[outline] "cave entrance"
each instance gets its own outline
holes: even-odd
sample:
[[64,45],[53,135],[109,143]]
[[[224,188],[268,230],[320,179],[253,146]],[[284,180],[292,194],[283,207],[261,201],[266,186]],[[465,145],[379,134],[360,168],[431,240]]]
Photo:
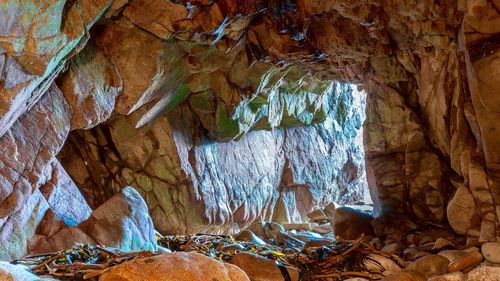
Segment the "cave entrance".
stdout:
[[331,202],[371,210],[371,202],[366,179],[363,143],[363,124],[365,117],[366,93],[353,85],[336,82],[326,100],[329,109],[323,122],[318,124],[269,130],[252,130],[237,140],[227,141],[216,141],[207,134],[199,120],[200,116],[193,114],[187,102],[160,117],[150,125],[137,129],[136,124],[147,109],[141,109],[127,116],[116,114],[106,122],[88,130],[76,130],[72,132],[59,156],[62,164],[80,189],[92,208],[96,208],[118,191],[127,186],[132,186],[141,194],[147,204],[156,227],[163,233],[230,232],[259,219],[293,223],[307,220],[306,214],[315,208],[322,207]]

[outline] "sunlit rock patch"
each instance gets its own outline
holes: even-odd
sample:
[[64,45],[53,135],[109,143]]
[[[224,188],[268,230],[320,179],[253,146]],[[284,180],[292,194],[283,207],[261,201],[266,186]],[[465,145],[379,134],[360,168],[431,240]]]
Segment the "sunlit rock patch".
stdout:
[[[270,219],[279,215],[284,222],[301,222],[312,209],[334,201],[340,204],[358,204],[363,201],[366,191],[363,150],[359,143],[364,112],[361,92],[353,95],[353,86],[330,81],[330,86],[319,93],[288,92],[275,94],[286,95],[288,107],[306,109],[307,94],[320,98],[319,107],[322,111],[324,122],[318,125],[284,129],[258,128],[233,135],[236,140],[224,142],[214,140],[205,131],[205,126],[197,120],[190,106],[184,105],[165,115],[159,117],[150,125],[136,130],[135,125],[147,109],[141,109],[129,116],[117,115],[107,122],[91,130],[73,132],[60,156],[61,161],[85,195],[91,206],[98,206],[125,184],[135,186],[146,200],[157,229],[164,233],[193,233],[201,231],[222,232],[233,232],[258,219]],[[228,121],[238,125],[237,112],[234,118],[228,117]]]

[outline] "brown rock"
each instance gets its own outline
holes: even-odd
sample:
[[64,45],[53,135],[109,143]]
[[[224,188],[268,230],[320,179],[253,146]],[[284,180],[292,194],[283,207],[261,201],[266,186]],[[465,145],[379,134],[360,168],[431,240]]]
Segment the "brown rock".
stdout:
[[434,243],[433,247],[432,248],[433,250],[437,250],[442,249],[446,247],[452,247],[455,245],[452,242],[446,239],[442,238],[438,238]]
[[242,230],[241,232],[236,235],[235,236],[236,239],[240,241],[246,241],[251,242],[258,245],[264,245],[266,244],[262,239],[255,235],[252,231],[248,230]]
[[[53,171],[53,164],[56,155],[62,146],[69,130],[69,108],[57,86],[52,86],[41,100],[26,114],[22,116],[4,136],[0,137],[0,222],[0,260],[10,260],[19,258],[27,254],[27,245],[49,206],[45,198],[38,188],[43,185],[56,185],[55,190],[65,191],[64,186],[58,187],[57,177],[52,181],[50,175]],[[48,193],[47,194],[56,209],[62,211],[58,199]],[[69,194],[61,194],[62,199]],[[75,209],[80,208],[80,205],[75,204]],[[71,213],[67,213],[67,218],[71,217]]]
[[314,222],[321,221],[325,221],[329,219],[327,215],[325,214],[323,210],[319,209],[316,209],[311,212],[307,214],[307,216],[310,220],[310,221]]
[[393,254],[401,252],[404,248],[402,244],[398,243],[392,243],[387,245],[386,245],[383,247],[382,247],[381,251],[387,253]]
[[[229,262],[237,266],[243,270],[247,274],[251,281],[275,281],[284,280],[299,281],[299,272],[296,268],[289,266],[285,266],[277,264],[276,262],[254,254],[248,253],[239,253],[234,255]],[[284,276],[284,270],[288,276]],[[282,269],[278,268],[282,266]]]
[[481,252],[485,259],[490,262],[500,264],[500,242],[487,242],[489,243],[484,243],[481,247]]
[[248,276],[240,269],[230,264],[226,264],[214,259],[195,253],[179,252],[147,258],[139,259],[121,264],[106,271],[99,279],[99,281],[151,281],[155,280],[176,281],[202,281],[209,280],[232,281],[249,281]]
[[71,129],[88,129],[93,127],[109,118],[115,106],[115,99],[122,89],[122,81],[119,73],[114,65],[96,45],[94,41],[91,41],[84,50],[69,62],[69,69],[58,80],[58,84],[72,110],[71,125]]
[[463,271],[474,267],[480,264],[483,259],[481,252],[477,251],[472,251],[460,257],[449,263],[447,270],[448,272]]
[[388,258],[380,255],[374,254],[369,254],[365,263],[366,268],[371,272],[375,272],[380,273],[386,276],[393,274],[393,273],[401,271],[401,269],[397,263],[391,259]]
[[304,249],[318,247],[324,246],[328,246],[332,244],[333,243],[333,239],[311,239],[307,241],[303,247]]
[[447,208],[447,215],[448,221],[451,227],[459,234],[465,234],[468,229],[472,226],[474,216],[476,213],[474,198],[469,190],[465,186],[461,185],[457,190],[449,202]]
[[147,211],[147,206],[139,193],[130,187],[126,187],[113,197],[98,208],[94,210],[89,218],[77,226],[67,226],[61,229],[51,236],[42,237],[38,237],[36,242],[31,243],[30,253],[38,253],[51,252],[72,247],[76,241],[83,243],[98,244],[118,248],[124,251],[153,250],[157,250],[157,244],[152,221]]
[[444,250],[439,252],[438,255],[440,255],[448,259],[450,262],[455,260],[471,252],[475,251],[479,251],[479,248],[475,247],[471,247],[464,250]]
[[465,280],[464,274],[461,272],[452,272],[454,273],[449,273],[442,275],[433,277],[428,279],[428,281],[461,281]]
[[448,259],[438,255],[428,255],[423,257],[422,257],[411,263],[406,266],[405,270],[408,270],[416,272],[428,278],[446,273],[447,268],[449,263]]
[[471,270],[467,275],[466,281],[500,281],[500,267],[497,266],[481,265]]
[[332,223],[332,228],[334,231],[335,235],[345,239],[351,240],[356,239],[362,234],[369,235],[373,235],[373,229],[371,225],[371,222],[373,218],[371,215],[355,209],[347,207],[341,207],[336,209],[334,219]]
[[381,279],[381,281],[426,281],[427,279],[423,276],[418,273],[409,271],[401,271],[384,278]]
[[326,205],[325,206],[323,209],[324,214],[331,219],[334,217],[336,208],[337,208],[334,202],[331,202]]

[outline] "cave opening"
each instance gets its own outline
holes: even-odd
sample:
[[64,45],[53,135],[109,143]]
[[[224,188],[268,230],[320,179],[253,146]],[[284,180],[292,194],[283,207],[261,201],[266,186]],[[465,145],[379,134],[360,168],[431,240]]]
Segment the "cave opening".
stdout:
[[[329,87],[320,92],[322,96],[320,100],[321,120],[309,125],[292,123],[278,128],[260,128],[252,129],[233,140],[215,140],[198,119],[199,115],[192,111],[191,100],[187,100],[169,112],[162,114],[147,126],[137,129],[137,123],[152,106],[147,106],[128,116],[115,113],[108,121],[89,129],[72,131],[58,157],[62,165],[93,209],[97,208],[127,185],[137,190],[145,200],[156,228],[165,234],[207,232],[218,233],[234,233],[259,220],[272,221],[288,224],[309,222],[307,214],[330,203],[340,206],[348,206],[370,212],[373,208],[366,178],[363,138],[363,124],[366,117],[366,93],[356,85],[330,81]],[[302,106],[304,99],[292,99],[287,95],[288,108]],[[281,123],[288,123],[294,113],[283,111]],[[237,108],[232,118],[238,120]]]

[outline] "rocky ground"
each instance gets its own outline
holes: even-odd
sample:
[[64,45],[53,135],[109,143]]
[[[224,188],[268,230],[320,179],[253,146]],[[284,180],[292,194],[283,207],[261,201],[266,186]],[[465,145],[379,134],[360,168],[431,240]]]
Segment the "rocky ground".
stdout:
[[[275,280],[293,281],[302,280],[340,280],[361,281],[365,280],[404,281],[491,281],[500,280],[500,242],[490,242],[480,245],[455,234],[451,229],[438,225],[401,225],[399,229],[393,229],[392,235],[376,236],[377,228],[370,213],[350,207],[339,207],[332,203],[321,209],[317,209],[308,214],[309,222],[301,224],[280,224],[273,222],[257,222],[233,236],[208,234],[165,236],[156,233],[156,239],[131,232],[132,236],[121,235],[124,245],[129,245],[130,241],[149,245],[152,249],[135,252],[124,252],[116,249],[81,244],[67,250],[45,254],[35,254],[11,263],[0,262],[0,279],[15,281],[62,279],[67,280],[131,281],[166,280],[232,280],[270,281]],[[119,204],[121,198],[134,198],[134,189],[125,189],[123,197],[116,196],[109,201]],[[107,229],[108,234],[118,232]]]

